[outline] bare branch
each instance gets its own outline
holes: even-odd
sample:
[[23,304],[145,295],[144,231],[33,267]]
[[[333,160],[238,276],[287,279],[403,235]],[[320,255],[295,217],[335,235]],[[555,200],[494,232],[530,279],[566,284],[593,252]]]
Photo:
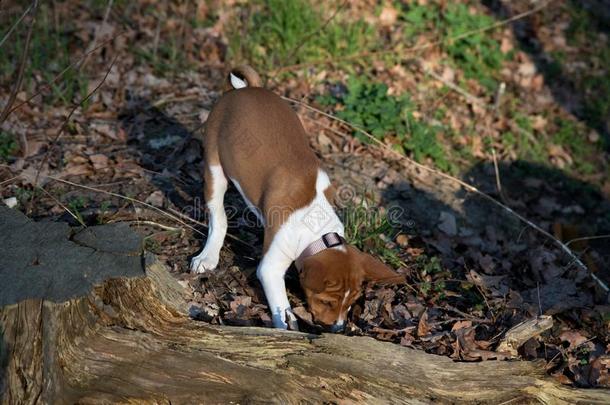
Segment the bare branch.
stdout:
[[6,119],[21,87],[25,70],[33,30],[36,20],[36,15],[38,7],[38,0],[34,0],[32,12],[32,19],[29,26],[21,60],[18,70],[17,79],[14,87],[5,106],[0,114],[0,124],[2,124]]
[[15,29],[25,17],[33,7],[32,3],[23,13],[19,19],[15,22],[4,36],[0,41],[0,46],[1,48],[4,43],[10,36]]
[[38,190],[39,189],[52,199],[60,206],[70,215],[84,227],[88,227],[86,225],[79,216],[74,213],[68,208],[63,204],[54,196],[42,187],[41,186],[37,186]]
[[23,101],[14,106],[9,112],[9,115],[41,94],[45,88],[50,88],[51,85],[54,84],[67,73],[70,69],[74,67],[80,63],[89,55],[104,47],[109,43],[113,41],[117,38],[127,33],[127,31],[123,31],[111,38],[103,42],[89,52],[84,53],[81,57],[77,59],[65,68],[49,82],[42,85],[42,89],[38,91]]
[[113,4],[113,0],[109,0],[107,5],[103,19],[101,25],[97,27],[94,37],[93,42],[89,46],[86,52],[83,60],[78,69],[80,72],[84,68],[88,61],[91,54],[91,50],[95,48],[100,34],[105,26],[107,21]]
[[[45,163],[47,162],[50,151],[54,147],[66,128],[72,116],[79,107],[89,99],[90,99],[95,92],[103,85],[111,71],[118,57],[118,54],[110,64],[109,68],[102,79],[95,88],[91,91],[82,99],[77,103],[74,106],[65,119],[48,148],[37,170],[37,171],[34,183],[37,186],[40,174],[40,173]],[[32,194],[32,201],[34,197]]]
[[291,51],[282,63],[288,62],[292,59],[305,43],[311,39],[315,35],[324,31],[328,25],[338,14],[345,6],[347,4],[347,0],[344,0],[336,9],[332,15],[320,26],[320,28],[312,31],[303,36],[299,41],[299,42]]

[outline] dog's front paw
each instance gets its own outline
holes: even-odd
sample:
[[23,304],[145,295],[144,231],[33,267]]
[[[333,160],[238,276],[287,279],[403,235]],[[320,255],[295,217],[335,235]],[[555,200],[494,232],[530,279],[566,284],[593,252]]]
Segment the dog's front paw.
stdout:
[[193,258],[191,262],[191,272],[196,273],[202,273],[213,270],[217,267],[219,259],[218,257],[214,258],[207,255],[200,255]]
[[273,322],[274,328],[282,329],[286,330],[299,331],[297,319],[290,307],[282,312],[280,312],[273,314]]

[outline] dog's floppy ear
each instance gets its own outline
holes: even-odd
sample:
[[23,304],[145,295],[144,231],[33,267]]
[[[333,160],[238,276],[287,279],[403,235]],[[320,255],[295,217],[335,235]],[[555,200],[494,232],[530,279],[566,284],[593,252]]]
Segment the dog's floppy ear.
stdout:
[[358,252],[360,265],[364,273],[364,277],[365,281],[383,284],[395,284],[406,283],[405,277],[395,272],[391,268],[372,256],[366,253]]
[[303,269],[300,274],[301,286],[305,289],[311,290],[314,293],[319,293],[325,290],[326,284],[325,272],[321,261],[309,256],[303,262]]

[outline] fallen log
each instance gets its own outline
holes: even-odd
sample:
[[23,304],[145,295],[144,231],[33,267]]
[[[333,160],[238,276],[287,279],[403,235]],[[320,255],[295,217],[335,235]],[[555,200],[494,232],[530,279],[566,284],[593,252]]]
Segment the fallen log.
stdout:
[[463,363],[369,338],[327,334],[319,336],[261,328],[213,326],[191,320],[186,314],[185,291],[160,262],[143,254],[141,244],[128,228],[120,225],[93,227],[76,232],[63,224],[31,221],[17,212],[0,207],[0,396],[2,404],[41,403],[59,404],[86,403],[231,403],[262,402],[295,403],[299,402],[478,403],[610,403],[610,391],[577,389],[564,386],[545,375],[542,364],[518,361]]

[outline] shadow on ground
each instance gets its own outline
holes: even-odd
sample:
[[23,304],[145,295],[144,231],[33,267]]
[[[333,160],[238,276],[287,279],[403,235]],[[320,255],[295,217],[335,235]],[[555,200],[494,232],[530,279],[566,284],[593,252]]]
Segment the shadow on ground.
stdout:
[[175,119],[167,115],[158,108],[152,105],[149,100],[138,97],[133,97],[127,101],[126,106],[119,114],[119,119],[122,127],[128,135],[127,145],[132,146],[133,153],[137,155],[139,164],[150,173],[152,183],[161,190],[168,199],[177,206],[186,209],[189,205],[195,210],[201,210],[200,202],[196,196],[200,195],[203,185],[201,174],[201,165],[202,159],[201,146],[195,135],[198,131],[191,131]]
[[[573,259],[559,250],[555,244],[503,209],[472,193],[459,189],[450,196],[443,196],[442,188],[423,190],[409,183],[398,183],[387,188],[382,194],[385,206],[399,205],[405,214],[402,231],[421,238],[437,251],[449,267],[463,272],[472,269],[483,270],[484,276],[504,277],[507,286],[516,291],[525,291],[533,305],[538,297],[532,295],[537,286],[553,285],[550,293],[562,298],[561,288],[569,292],[570,297],[563,297],[572,305],[606,304],[604,294],[597,294],[586,300],[580,300],[574,286],[589,278],[573,264]],[[497,199],[570,246],[591,271],[610,285],[610,239],[578,240],[579,238],[610,234],[610,203],[599,191],[589,184],[570,177],[559,170],[524,161],[501,163],[499,167],[502,192],[498,191],[493,163],[482,163],[475,166],[463,177],[467,182]],[[549,298],[548,309],[558,302]]]
[[[538,35],[538,31],[544,24],[537,13],[526,18],[520,19],[510,24],[522,50],[529,54],[536,65],[538,71],[544,75],[545,83],[550,89],[556,102],[583,122],[589,127],[599,132],[603,138],[606,150],[610,152],[610,121],[608,117],[610,110],[607,103],[610,96],[610,85],[607,78],[600,76],[595,78],[595,83],[588,89],[584,86],[587,79],[570,73],[566,68],[567,63],[575,62],[570,60],[560,61],[558,57],[546,51]],[[580,13],[586,16],[587,26],[580,28],[588,33],[595,32],[610,34],[610,2],[599,0],[571,0],[568,4]],[[482,2],[500,19],[507,19],[517,14],[511,7],[510,3],[497,0],[486,0]],[[556,7],[551,1],[549,8]],[[608,66],[601,66],[603,70]],[[589,68],[594,71],[594,66]]]
[[[203,125],[190,129],[152,104],[149,100],[135,96],[128,100],[126,108],[119,114],[119,120],[128,137],[128,144],[137,158],[138,162],[150,175],[151,181],[163,194],[181,213],[202,223],[207,223],[207,211],[203,197],[203,166],[201,138],[203,130]],[[225,200],[225,207],[229,221],[229,233],[249,242],[262,240],[262,229],[250,226],[246,229],[243,225],[256,223],[254,213],[249,213],[237,190],[230,183]],[[252,267],[253,260],[260,252],[252,247],[236,241],[228,237],[225,245],[231,247],[224,252],[235,250],[242,253],[231,258],[234,263]],[[207,229],[191,223],[205,234]]]
[[[523,161],[517,161],[513,163],[501,163],[498,168],[501,181],[502,192],[498,193],[494,166],[490,163],[478,164],[469,171],[465,177],[470,183],[501,200],[523,216],[529,219],[569,245],[572,250],[577,253],[589,268],[610,283],[610,239],[576,240],[582,238],[610,234],[610,202],[595,186],[569,176],[560,170],[539,164]],[[469,208],[469,200],[465,203],[467,213],[472,212]]]

